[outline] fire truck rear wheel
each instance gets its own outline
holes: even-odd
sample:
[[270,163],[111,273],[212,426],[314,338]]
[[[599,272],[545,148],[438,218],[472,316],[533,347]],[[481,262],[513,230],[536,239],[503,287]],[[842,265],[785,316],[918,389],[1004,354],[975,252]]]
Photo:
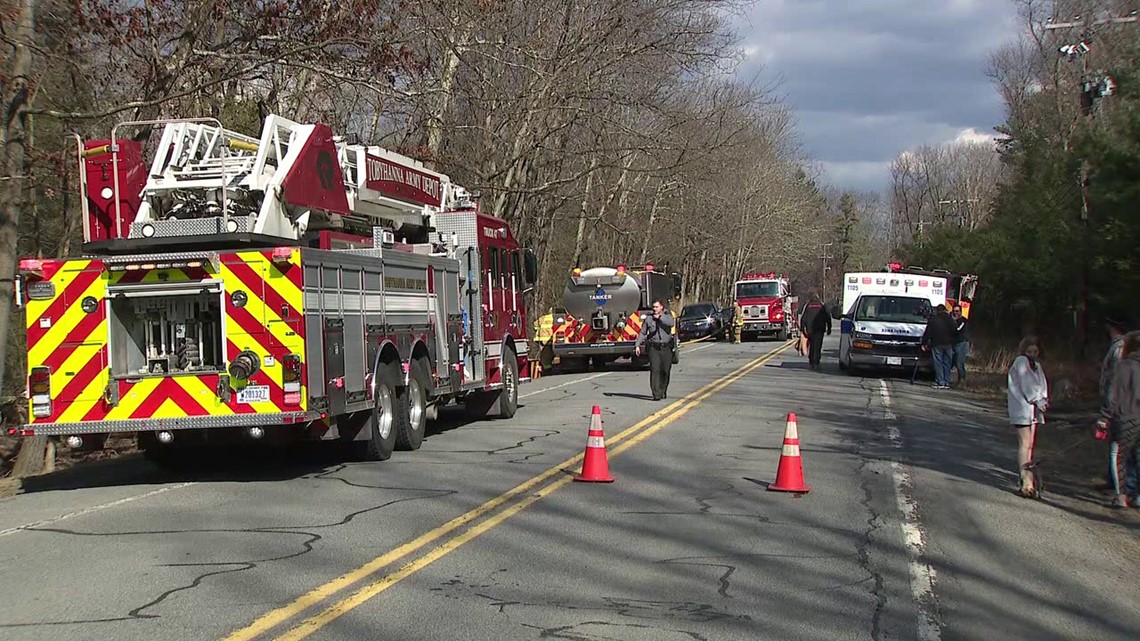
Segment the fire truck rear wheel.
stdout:
[[777,332],[776,337],[777,341],[784,342],[788,340],[788,332],[786,329],[782,329]]
[[364,459],[374,461],[384,461],[390,458],[396,443],[396,418],[398,414],[396,390],[396,375],[390,370],[386,370],[377,374],[375,396],[375,403],[368,425],[370,432],[370,438],[364,442]]
[[398,405],[399,409],[398,414],[397,447],[401,450],[417,450],[421,445],[426,425],[428,393],[430,382],[430,376],[427,364],[421,359],[417,359],[412,362],[409,374],[409,382],[401,391]]

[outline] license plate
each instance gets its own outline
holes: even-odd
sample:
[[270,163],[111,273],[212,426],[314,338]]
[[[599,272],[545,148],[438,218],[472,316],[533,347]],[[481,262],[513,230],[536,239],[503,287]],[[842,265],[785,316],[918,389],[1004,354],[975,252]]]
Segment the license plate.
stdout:
[[269,386],[247,386],[238,392],[238,403],[246,404],[269,401]]
[[887,357],[886,362],[887,365],[901,365],[902,361],[901,357]]

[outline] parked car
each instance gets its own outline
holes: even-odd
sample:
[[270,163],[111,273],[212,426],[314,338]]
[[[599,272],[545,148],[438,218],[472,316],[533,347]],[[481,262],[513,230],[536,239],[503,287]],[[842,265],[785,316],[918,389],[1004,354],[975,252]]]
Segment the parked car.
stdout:
[[693,340],[710,337],[722,338],[725,325],[721,309],[717,304],[710,302],[704,302],[684,306],[678,320],[678,336],[681,341]]

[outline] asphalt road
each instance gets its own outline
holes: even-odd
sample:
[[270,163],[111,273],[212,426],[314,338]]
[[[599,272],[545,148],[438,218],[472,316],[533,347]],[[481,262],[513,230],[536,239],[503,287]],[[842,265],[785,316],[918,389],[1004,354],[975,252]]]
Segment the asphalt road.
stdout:
[[[855,378],[835,370],[833,348],[825,372],[812,372],[792,350],[770,343],[687,345],[665,403],[649,402],[647,374],[624,369],[547,377],[523,388],[523,406],[513,420],[465,424],[449,415],[416,453],[399,452],[385,463],[344,463],[337,451],[271,452],[241,462],[221,461],[188,478],[165,475],[137,457],[99,463],[28,482],[26,493],[0,502],[0,639],[78,639],[648,639],[1136,639],[1140,634],[1140,559],[1134,520],[1093,520],[1056,502],[1029,502],[1012,494],[1013,441],[998,416],[952,392],[938,392],[902,379]],[[788,412],[796,412],[810,494],[798,496],[766,491],[774,479]],[[602,408],[613,484],[572,484],[594,404]]]

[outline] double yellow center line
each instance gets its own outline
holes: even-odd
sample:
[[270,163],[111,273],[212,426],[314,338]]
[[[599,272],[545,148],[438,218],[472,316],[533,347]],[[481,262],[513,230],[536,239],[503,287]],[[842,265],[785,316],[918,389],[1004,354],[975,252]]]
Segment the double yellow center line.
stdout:
[[[249,625],[230,634],[222,641],[251,641],[357,583],[380,574],[387,567],[458,531],[510,502],[508,507],[473,525],[395,570],[383,575],[318,613],[306,619],[277,638],[281,641],[300,641],[423,568],[500,524],[573,480],[567,469],[582,462],[584,454],[577,454],[502,494],[339,577],[312,590],[286,605],[262,616]],[[790,341],[727,375],[697,390],[608,439],[608,444],[619,444],[606,452],[611,459],[674,422],[711,396],[773,359],[792,345]],[[547,484],[555,475],[560,477]]]

